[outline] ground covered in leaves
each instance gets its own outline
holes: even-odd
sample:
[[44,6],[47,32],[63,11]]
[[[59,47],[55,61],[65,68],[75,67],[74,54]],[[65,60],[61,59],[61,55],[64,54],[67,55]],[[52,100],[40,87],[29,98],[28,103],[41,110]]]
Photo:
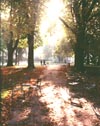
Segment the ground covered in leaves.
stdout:
[[100,90],[99,86],[100,82],[99,76],[90,75],[87,73],[78,73],[74,71],[70,68],[65,65],[47,65],[49,66],[44,66],[38,67],[32,70],[27,69],[23,68],[4,68],[2,69],[3,73],[3,88],[7,90],[3,90],[2,96],[3,100],[2,107],[2,116],[1,121],[3,125],[4,126],[100,126],[100,93],[99,95]]

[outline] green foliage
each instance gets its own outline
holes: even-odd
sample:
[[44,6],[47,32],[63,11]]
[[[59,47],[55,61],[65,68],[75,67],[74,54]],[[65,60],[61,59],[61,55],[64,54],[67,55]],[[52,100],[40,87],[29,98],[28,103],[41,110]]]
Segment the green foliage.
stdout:
[[18,47],[23,48],[24,48],[28,47],[27,40],[27,38],[23,38],[25,39],[20,39],[19,42]]
[[[96,0],[95,1],[93,0],[74,0],[69,3],[67,0],[65,0],[67,4],[66,9],[67,7],[66,11],[69,7],[69,12],[72,16],[71,15],[72,19],[68,18],[68,14],[66,14],[66,19],[64,20],[61,18],[60,18],[64,25],[65,25],[66,29],[68,29],[73,33],[74,33],[76,38],[75,51],[75,63],[76,67],[80,69],[80,71],[82,67],[83,69],[84,59],[84,52],[87,55],[94,55],[94,56],[99,58],[100,56],[100,54],[97,53],[100,52],[100,48],[97,49],[96,47],[98,46],[99,48],[100,43],[98,42],[100,39],[100,15],[99,17],[100,11],[100,1]],[[97,46],[92,46],[92,44],[95,45]],[[72,26],[72,22],[73,20],[73,24]],[[72,20],[67,20],[70,19]],[[96,44],[93,44],[94,43]]]
[[36,32],[35,37],[34,45],[34,49],[36,49],[38,47],[43,45],[43,42],[40,36],[40,33],[38,32]]
[[72,56],[73,54],[73,50],[72,43],[74,43],[72,39],[71,41],[70,38],[68,41],[68,37],[67,39],[63,39],[60,43],[59,42],[55,50],[55,54],[57,55],[61,55],[63,58],[67,56]]

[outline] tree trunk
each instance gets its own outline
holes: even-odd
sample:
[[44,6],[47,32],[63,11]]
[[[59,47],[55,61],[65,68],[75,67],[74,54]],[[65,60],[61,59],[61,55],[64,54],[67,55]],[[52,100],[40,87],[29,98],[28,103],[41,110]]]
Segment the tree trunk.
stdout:
[[84,31],[83,31],[79,32],[80,33],[76,36],[77,40],[76,38],[77,41],[75,49],[75,66],[76,70],[83,72],[84,70],[84,50],[85,42],[85,38]]
[[86,58],[87,56],[86,61],[86,65],[90,65],[90,43],[88,43],[87,45],[86,54]]
[[33,34],[28,34],[28,68],[34,68],[34,60],[33,55],[34,57],[33,52],[34,54],[34,48],[33,50],[34,46],[33,47],[34,43],[34,39]]
[[10,35],[10,41],[7,45],[8,53],[8,57],[7,66],[13,66],[13,55],[14,51],[17,47],[19,41],[19,37],[15,42],[14,44],[13,41],[13,32],[11,30]]
[[11,30],[10,35],[10,40],[8,44],[7,45],[8,53],[8,57],[7,66],[13,66],[13,32]]
[[12,49],[10,50],[9,48],[8,55],[8,59],[7,66],[13,66],[13,50]]
[[90,55],[89,57],[89,52],[87,52],[87,57],[86,61],[87,59],[86,65],[90,65],[90,57],[89,59]]
[[97,65],[100,66],[100,56],[98,56],[98,60]]
[[80,71],[84,71],[84,53],[83,49],[79,48],[81,47],[76,47],[75,52],[75,66],[76,70]]

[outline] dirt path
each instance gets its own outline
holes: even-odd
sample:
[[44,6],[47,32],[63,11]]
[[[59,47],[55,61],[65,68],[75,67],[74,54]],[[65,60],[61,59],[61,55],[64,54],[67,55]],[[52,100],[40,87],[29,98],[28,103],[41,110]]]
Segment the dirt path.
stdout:
[[88,102],[84,97],[77,98],[77,97],[72,98],[73,94],[74,95],[70,90],[67,85],[67,78],[65,73],[66,71],[66,66],[54,65],[50,66],[47,66],[45,70],[44,69],[44,74],[41,76],[43,77],[41,85],[41,95],[37,94],[39,95],[34,94],[34,90],[32,95],[29,99],[29,97],[22,103],[22,107],[21,109],[21,104],[19,108],[17,107],[11,114],[11,120],[8,121],[9,126],[53,126],[100,126],[100,123],[95,114],[91,106],[92,106],[92,103]]
[[90,103],[84,98],[83,97],[79,99],[77,98],[72,99],[71,97],[72,93],[70,91],[67,87],[67,79],[65,75],[64,71],[63,69],[62,71],[60,66],[49,66],[46,71],[44,71],[45,76],[46,76],[44,81],[44,85],[45,85],[42,91],[43,95],[43,97],[41,97],[41,101],[47,103],[47,107],[50,109],[49,116],[53,121],[57,123],[57,126],[96,126],[97,119],[93,110]]

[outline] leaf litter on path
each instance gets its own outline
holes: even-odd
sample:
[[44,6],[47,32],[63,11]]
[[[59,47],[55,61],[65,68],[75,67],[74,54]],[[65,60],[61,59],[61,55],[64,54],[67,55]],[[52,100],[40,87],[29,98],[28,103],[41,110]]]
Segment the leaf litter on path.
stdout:
[[[42,75],[41,90],[41,95],[37,90],[37,94],[32,91],[32,95],[27,97],[26,99],[17,101],[15,100],[14,109],[13,111],[9,110],[10,111],[9,116],[10,114],[10,118],[6,118],[4,126],[14,126],[63,126],[100,126],[100,122],[92,108],[93,104],[96,104],[96,101],[93,100],[96,98],[91,97],[87,90],[85,91],[84,85],[83,85],[85,80],[85,84],[90,81],[87,79],[88,80],[82,79],[85,77],[81,75],[80,76],[80,77],[73,73],[69,72],[66,66],[58,65],[48,65],[48,66],[38,72],[39,68],[37,72],[39,77],[40,76]],[[32,72],[28,72],[28,75],[30,75],[29,80],[28,79],[29,83],[34,79],[34,72],[30,71]],[[73,84],[77,80],[79,84]],[[65,74],[67,71],[67,75]],[[6,101],[7,103],[10,101]]]

